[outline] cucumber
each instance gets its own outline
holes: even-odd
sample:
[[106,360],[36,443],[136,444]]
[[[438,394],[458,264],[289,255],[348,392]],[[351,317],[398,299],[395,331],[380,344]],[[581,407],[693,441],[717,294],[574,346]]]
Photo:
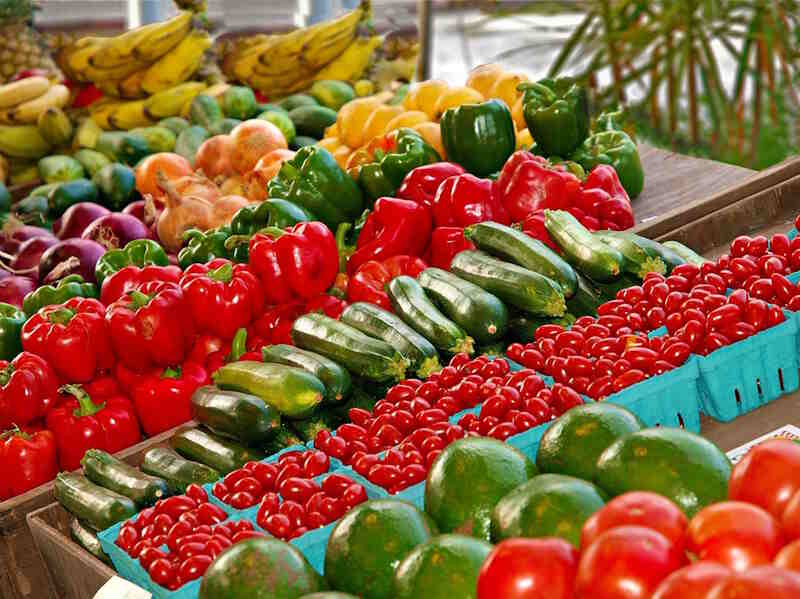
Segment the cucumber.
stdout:
[[482,345],[492,343],[502,338],[506,332],[509,317],[507,308],[499,298],[476,285],[444,270],[431,267],[418,274],[417,281],[427,294],[446,316],[466,331],[477,343]]
[[600,291],[595,284],[579,273],[577,273],[578,284],[575,295],[567,301],[567,309],[569,313],[578,316],[597,316],[597,308],[605,301]]
[[282,425],[279,429],[275,437],[268,442],[264,447],[265,453],[268,455],[273,455],[288,447],[299,445],[303,445],[304,441],[287,425]]
[[197,428],[189,428],[178,432],[170,440],[170,444],[179,454],[188,459],[201,462],[225,475],[244,466],[247,462],[263,460],[266,456],[259,450],[246,447],[240,444]]
[[95,533],[86,526],[80,522],[78,518],[73,517],[70,524],[70,535],[73,540],[84,549],[95,557],[108,565],[112,565],[110,558],[106,555],[101,546],[100,542]]
[[516,229],[494,222],[489,221],[473,225],[465,229],[465,237],[474,243],[479,250],[546,276],[561,285],[565,298],[570,298],[575,292],[577,285],[577,279],[574,269],[563,259],[543,243]]
[[560,210],[545,210],[545,227],[555,242],[562,250],[568,262],[595,281],[608,282],[620,275],[624,258],[620,252],[604,243],[587,229],[570,213]]
[[102,531],[117,523],[130,518],[137,513],[137,509],[133,501],[128,498],[93,483],[84,476],[76,472],[72,473],[62,472],[57,475],[54,487],[54,495],[57,500],[65,509],[84,522],[95,531]]
[[458,276],[475,284],[498,297],[506,303],[531,314],[543,316],[562,316],[566,310],[565,299],[560,285],[547,277],[514,264],[498,260],[483,252],[467,250],[456,255],[451,264],[451,271]]
[[661,245],[675,253],[688,263],[697,265],[699,266],[705,263],[711,262],[711,261],[695,252],[695,251],[678,241],[670,240],[662,243]]
[[390,302],[396,314],[409,325],[432,342],[435,347],[451,353],[466,353],[471,355],[474,351],[474,341],[462,328],[442,314],[426,295],[424,290],[414,278],[404,275],[392,279],[386,289]]
[[625,231],[608,231],[607,234],[614,237],[631,241],[638,246],[652,258],[658,258],[662,260],[666,266],[666,271],[668,275],[674,267],[686,263],[686,261],[679,254],[667,247],[657,242],[631,232]]
[[163,479],[143,473],[139,470],[117,459],[106,452],[96,449],[88,449],[81,460],[81,465],[86,476],[89,480],[105,488],[129,498],[140,508],[151,505],[168,494],[168,488],[166,483]]
[[348,397],[352,389],[352,381],[349,372],[337,363],[322,355],[285,344],[262,346],[262,358],[264,362],[282,364],[302,369],[317,377],[325,387],[326,391],[324,400],[328,403],[340,402]]
[[609,234],[609,231],[598,231],[593,234],[604,243],[617,250],[621,253],[624,259],[622,267],[623,273],[643,279],[648,272],[656,272],[663,275],[666,271],[666,266],[660,258],[652,258],[638,245],[629,239]]
[[207,465],[185,459],[168,447],[156,447],[149,450],[145,455],[140,468],[143,472],[164,479],[169,489],[172,494],[184,493],[188,484],[195,484],[202,485],[215,482],[221,478],[221,473]]
[[311,313],[300,317],[293,323],[291,334],[292,341],[298,346],[321,354],[343,365],[349,370],[373,381],[403,380],[409,362],[395,348],[383,341],[368,336],[351,326],[319,313]]
[[511,319],[509,323],[508,336],[515,341],[523,343],[529,343],[535,341],[535,332],[540,326],[548,324],[557,324],[567,328],[571,326],[577,318],[572,314],[568,312],[564,316],[556,318],[543,318],[520,315]]
[[249,393],[258,397],[265,403],[276,409],[283,417],[300,419],[309,416],[322,400],[326,392],[325,386],[317,377],[304,370],[282,364],[267,363],[251,361],[239,361],[224,365],[214,373],[213,378],[216,384],[221,388]]
[[373,304],[365,302],[356,302],[347,307],[340,316],[340,321],[349,325],[368,335],[384,341],[399,351],[411,364],[410,368],[414,370],[421,378],[426,378],[432,373],[441,369],[437,350],[428,340],[408,325],[400,317]]
[[249,445],[263,444],[276,435],[281,423],[280,413],[274,408],[255,396],[234,391],[225,391],[209,385],[198,388],[191,397],[193,418],[198,422],[222,436],[229,437]]

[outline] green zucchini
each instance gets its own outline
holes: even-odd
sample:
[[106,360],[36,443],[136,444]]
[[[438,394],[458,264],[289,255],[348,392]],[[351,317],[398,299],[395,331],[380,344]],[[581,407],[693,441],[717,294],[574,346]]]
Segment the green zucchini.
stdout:
[[545,210],[545,226],[548,232],[555,242],[562,250],[568,262],[584,274],[597,281],[605,282],[613,280],[620,275],[624,259],[620,252],[606,244],[596,237],[571,214],[561,210]]
[[659,258],[665,263],[667,274],[671,272],[674,267],[687,262],[676,252],[660,243],[628,231],[608,231],[607,234],[616,237],[629,240],[637,245],[652,258]]
[[396,314],[410,326],[431,341],[436,348],[452,353],[459,353],[464,352],[470,354],[474,353],[474,341],[462,328],[442,314],[427,296],[424,290],[414,278],[402,274],[390,281],[386,289],[391,304]]
[[562,258],[542,242],[514,228],[494,222],[488,221],[470,226],[465,229],[465,237],[473,242],[478,249],[506,261],[511,262],[552,279],[562,287],[565,298],[570,298],[576,292],[577,278],[574,269]]
[[167,483],[163,479],[143,473],[139,470],[123,462],[106,452],[96,449],[88,449],[81,460],[81,465],[86,476],[89,480],[105,488],[129,498],[140,508],[151,505],[168,494]]
[[608,283],[602,283],[594,282],[595,286],[600,292],[603,302],[615,299],[618,292],[629,287],[639,285],[641,281],[627,274],[625,274],[616,280]]
[[70,524],[70,536],[75,542],[96,558],[102,561],[108,565],[111,565],[111,560],[103,550],[101,546],[100,542],[95,533],[86,526],[80,522],[78,518],[73,517]]
[[189,428],[179,432],[170,439],[171,446],[184,457],[191,460],[198,461],[211,467],[223,474],[227,474],[242,467],[248,462],[263,460],[266,456],[261,451],[248,447],[197,428]]
[[466,250],[456,255],[451,264],[451,271],[458,276],[475,284],[498,297],[507,304],[529,313],[542,316],[562,316],[566,310],[565,299],[560,285],[547,277],[514,264],[498,260],[483,252]]
[[326,391],[324,400],[329,403],[340,402],[348,397],[352,389],[352,381],[349,372],[337,363],[322,355],[285,344],[264,346],[262,350],[262,360],[267,363],[277,363],[300,368],[315,376],[324,384]]
[[237,361],[225,365],[217,370],[212,377],[219,388],[243,392],[257,396],[265,403],[277,410],[281,415],[291,419],[296,418],[300,419],[309,415],[321,401],[326,392],[325,386],[317,377],[302,369],[282,364],[267,363],[252,361]]
[[351,326],[319,313],[311,313],[300,317],[293,323],[291,334],[293,342],[302,348],[319,353],[343,365],[349,370],[373,381],[403,380],[409,362],[397,350],[384,341],[367,336]]
[[505,304],[496,296],[484,290],[480,287],[447,271],[431,267],[418,274],[417,281],[427,294],[446,316],[462,328],[479,344],[490,344],[502,338],[506,332],[509,316]]
[[220,389],[211,385],[198,388],[194,393],[191,399],[193,417],[198,422],[220,435],[238,440],[247,445],[257,445],[266,442],[276,434],[281,424],[280,413],[258,397],[240,392]]
[[331,431],[344,421],[340,415],[331,410],[322,408],[310,418],[302,420],[293,421],[289,424],[289,428],[299,436],[304,443],[314,440],[316,436],[320,431],[325,430]]
[[578,284],[575,295],[566,302],[568,312],[579,317],[584,315],[593,316],[597,316],[597,308],[605,301],[600,291],[595,284],[579,273],[577,273]]
[[567,328],[571,326],[577,318],[574,315],[568,312],[564,316],[556,318],[544,318],[519,315],[511,319],[509,323],[508,337],[518,342],[525,343],[529,343],[535,341],[535,332],[540,326],[548,324],[557,324]]
[[221,474],[213,468],[202,463],[186,460],[169,447],[156,447],[149,450],[145,455],[140,468],[145,473],[159,477],[165,480],[171,493],[176,494],[184,493],[188,484],[195,484],[202,485],[214,482],[221,478]]
[[656,272],[663,275],[666,271],[666,266],[660,257],[652,257],[637,244],[628,238],[612,235],[610,231],[598,231],[593,234],[599,238],[602,242],[619,251],[622,255],[624,259],[623,266],[623,273],[643,279],[648,272]]
[[664,247],[674,252],[688,263],[694,264],[699,266],[705,263],[712,262],[685,245],[677,241],[671,240],[670,241],[666,241],[661,244]]
[[102,531],[117,523],[130,518],[138,512],[133,500],[95,484],[81,474],[62,472],[57,475],[54,487],[54,494],[58,502],[73,515],[79,518],[95,531]]
[[347,307],[340,316],[341,321],[357,329],[363,333],[382,340],[398,350],[411,363],[411,368],[422,378],[426,378],[432,373],[441,369],[437,350],[426,338],[408,325],[400,317],[373,304],[365,302],[356,302]]
[[265,453],[268,455],[272,455],[288,447],[299,445],[303,445],[304,441],[288,426],[284,424],[279,428],[277,435],[264,446]]

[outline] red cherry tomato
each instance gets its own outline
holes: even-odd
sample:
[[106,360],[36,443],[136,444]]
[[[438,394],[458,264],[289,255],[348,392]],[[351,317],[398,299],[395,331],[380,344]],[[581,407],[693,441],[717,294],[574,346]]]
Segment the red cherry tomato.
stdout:
[[185,491],[185,495],[193,500],[198,504],[208,502],[208,494],[202,486],[192,483],[187,486]]
[[760,566],[744,572],[735,572],[729,577],[719,582],[707,595],[707,599],[796,599],[800,594],[800,573],[782,569],[774,566]]
[[612,384],[614,391],[619,391],[635,384],[647,378],[646,373],[641,370],[635,369],[630,369],[615,378]]
[[800,539],[800,491],[796,491],[783,511],[782,520],[782,525],[785,536],[790,540]]
[[148,568],[148,574],[153,582],[163,587],[169,587],[170,584],[176,581],[177,571],[176,567],[167,558],[160,558],[151,562]]
[[668,576],[659,586],[651,599],[705,599],[712,588],[717,584],[731,575],[731,570],[723,565],[706,561],[701,561],[680,569]]
[[748,502],[763,507],[776,518],[781,518],[791,498],[800,488],[800,445],[784,439],[766,441],[754,447],[733,468],[729,483],[729,499]]
[[783,547],[775,558],[774,565],[779,567],[798,572],[800,572],[800,541],[796,541]]
[[281,496],[285,500],[290,500],[305,504],[311,496],[320,491],[319,485],[310,479],[295,477],[291,477],[282,481],[278,489]]

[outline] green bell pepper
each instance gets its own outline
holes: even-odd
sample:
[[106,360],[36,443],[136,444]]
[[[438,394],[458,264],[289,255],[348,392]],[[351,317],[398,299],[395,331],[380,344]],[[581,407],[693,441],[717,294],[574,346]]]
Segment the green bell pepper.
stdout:
[[508,106],[501,100],[494,99],[480,104],[468,104],[446,110],[441,119],[441,132],[442,142],[448,159],[459,164],[478,177],[486,177],[500,170],[516,148],[516,136],[513,120]]
[[315,220],[314,216],[305,209],[286,200],[276,198],[267,200],[256,205],[252,205],[241,208],[234,216],[230,225],[232,235],[251,235],[263,228],[270,226],[281,228],[292,226],[297,223]]
[[150,265],[166,266],[170,263],[165,250],[157,242],[147,239],[137,239],[127,243],[124,247],[106,252],[97,262],[95,272],[98,286],[101,286],[105,278],[112,275],[123,268],[132,265],[142,267]]
[[362,193],[355,181],[341,169],[332,154],[323,148],[307,146],[300,149],[292,160],[285,161],[277,175],[271,180],[268,186],[269,197],[287,200],[309,211],[334,231],[340,223],[354,220],[364,209]]
[[225,241],[231,236],[230,230],[226,227],[204,231],[194,228],[187,230],[184,234],[184,246],[178,253],[178,264],[183,269],[194,263],[205,263],[217,257],[226,257]]
[[415,168],[442,160],[436,150],[431,146],[416,132],[410,129],[402,128],[388,134],[382,141],[379,147],[371,151],[366,149],[365,162],[357,166],[351,173],[372,202],[383,196],[393,197],[408,173]]
[[597,132],[603,131],[624,130],[624,114],[622,110],[616,109],[618,110],[608,110],[601,113],[597,118],[595,124],[594,131]]
[[56,284],[46,285],[26,294],[23,301],[23,309],[26,314],[34,314],[42,307],[55,304],[61,304],[74,297],[99,298],[97,286],[92,283],[87,283],[80,275],[72,274],[60,280]]
[[22,351],[21,340],[21,330],[26,320],[26,314],[17,307],[6,303],[0,303],[0,359],[7,360],[11,360]]
[[598,132],[587,138],[579,148],[572,154],[571,159],[579,164],[588,172],[599,164],[606,164],[612,166],[616,171],[621,183],[632,200],[641,193],[644,183],[644,172],[636,145],[626,132],[617,130]]
[[572,78],[565,77],[554,79],[543,79],[537,82],[521,84],[517,89],[524,91],[523,102],[523,116],[530,132],[540,152],[546,156],[558,155],[567,156],[577,148],[588,136],[590,122],[588,100],[588,95],[585,88],[575,82]]

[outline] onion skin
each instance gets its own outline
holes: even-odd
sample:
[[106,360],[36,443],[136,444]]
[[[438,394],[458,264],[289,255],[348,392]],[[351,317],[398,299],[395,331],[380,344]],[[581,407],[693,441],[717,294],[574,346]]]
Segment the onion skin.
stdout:
[[64,239],[80,237],[86,228],[94,221],[104,216],[111,214],[110,210],[98,204],[90,202],[82,202],[69,207],[62,216],[53,223],[53,231],[59,239]]
[[81,238],[98,242],[108,250],[124,247],[127,243],[136,239],[151,238],[150,230],[144,223],[134,216],[121,213],[111,213],[95,220],[81,233]]
[[11,304],[21,309],[25,295],[36,289],[37,286],[35,281],[28,277],[9,275],[0,280],[0,302]]
[[46,250],[39,264],[39,279],[42,284],[47,284],[55,282],[71,274],[80,274],[86,282],[96,283],[95,268],[97,261],[106,253],[106,248],[95,241],[77,238],[73,238],[62,241]]

